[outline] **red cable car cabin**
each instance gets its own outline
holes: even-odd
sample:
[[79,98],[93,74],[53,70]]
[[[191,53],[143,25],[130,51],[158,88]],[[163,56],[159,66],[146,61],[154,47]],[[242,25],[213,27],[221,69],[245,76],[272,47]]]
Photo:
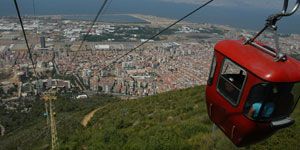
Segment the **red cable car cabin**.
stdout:
[[293,58],[287,56],[285,61],[275,61],[273,56],[251,45],[244,45],[243,41],[239,40],[226,40],[217,43],[215,47],[213,60],[206,90],[206,100],[208,113],[210,118],[226,135],[236,146],[246,146],[260,141],[272,135],[279,129],[287,127],[293,124],[294,120],[289,117],[298,102],[300,95],[300,62]]

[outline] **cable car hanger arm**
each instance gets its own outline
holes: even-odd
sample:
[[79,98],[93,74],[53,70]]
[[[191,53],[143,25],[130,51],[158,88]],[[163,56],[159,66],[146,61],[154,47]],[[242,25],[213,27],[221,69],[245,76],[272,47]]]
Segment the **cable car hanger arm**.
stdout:
[[274,14],[270,16],[267,18],[265,27],[252,38],[249,42],[253,42],[256,38],[268,28],[270,27],[271,28],[275,30],[277,30],[277,26],[276,25],[277,21],[278,21],[283,17],[290,16],[294,14],[297,10],[298,9],[300,4],[300,0],[297,0],[297,1],[294,7],[291,11],[292,12],[287,13],[288,3],[289,0],[284,0],[283,8],[281,12],[276,14]]
[[[267,29],[271,29],[271,30],[276,32],[277,31],[277,27],[276,25],[277,21],[278,21],[283,17],[285,17],[293,15],[298,9],[300,5],[300,0],[297,0],[294,7],[293,8],[290,12],[287,12],[289,0],[284,0],[284,2],[283,7],[281,12],[271,15],[267,18],[266,23],[263,29],[260,30],[253,38],[249,39],[246,40],[245,44],[249,44],[259,48],[263,48],[264,47],[257,45],[259,44],[254,43],[255,39],[259,36]],[[281,53],[280,52],[278,48],[276,53],[272,52],[267,52],[270,53],[276,56],[276,61],[283,60],[285,59],[285,55]],[[264,51],[269,51],[267,50],[266,50]]]

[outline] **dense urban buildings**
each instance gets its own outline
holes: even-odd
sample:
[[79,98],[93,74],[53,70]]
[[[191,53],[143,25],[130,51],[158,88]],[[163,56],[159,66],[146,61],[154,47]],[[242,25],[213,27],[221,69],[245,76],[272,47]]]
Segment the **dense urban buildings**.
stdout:
[[[87,37],[86,34],[91,21],[87,21],[72,19],[68,19],[63,16],[53,16],[25,17],[24,22],[32,53],[34,65],[30,60],[18,20],[14,17],[4,17],[0,18],[0,70],[1,75],[0,84],[0,94],[2,102],[13,100],[22,97],[35,96],[50,88],[55,88],[60,92],[65,93],[70,92],[78,94],[87,93],[87,94],[102,93],[131,96],[144,96],[151,95],[175,89],[179,89],[206,84],[214,44],[219,40],[224,39],[240,39],[252,35],[254,32],[221,25],[199,24],[184,22],[179,24],[123,58],[116,61],[115,60],[171,23],[173,20],[151,16],[137,15],[131,15],[145,21],[144,22],[107,23],[99,22],[96,23]],[[280,42],[281,49],[290,54],[297,57],[299,56],[299,42],[300,36],[295,34],[280,35]],[[264,41],[270,41],[271,34],[265,34],[261,40]],[[86,40],[81,47],[79,47],[84,36],[86,36]]]

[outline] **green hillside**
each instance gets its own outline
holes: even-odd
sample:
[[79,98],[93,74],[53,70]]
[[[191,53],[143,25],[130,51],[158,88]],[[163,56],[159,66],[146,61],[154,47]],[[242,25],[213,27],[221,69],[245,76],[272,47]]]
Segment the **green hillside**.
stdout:
[[[160,149],[238,149],[218,130],[212,134],[212,124],[207,116],[204,97],[204,87],[196,87],[183,90],[173,91],[164,93],[157,95],[134,100],[121,100],[107,96],[106,97],[100,96],[91,100],[70,103],[67,99],[62,98],[56,102],[58,133],[60,149]],[[39,118],[35,122],[15,131],[4,138],[0,139],[1,146],[5,149],[16,149],[17,144],[21,149],[49,149],[50,140],[49,133],[47,135],[46,123],[44,118]],[[280,131],[266,141],[250,147],[250,149],[296,149],[300,147],[300,116],[299,104],[293,114],[296,120],[296,124],[289,128]],[[100,108],[94,115],[92,119],[85,128],[79,123],[87,112]]]

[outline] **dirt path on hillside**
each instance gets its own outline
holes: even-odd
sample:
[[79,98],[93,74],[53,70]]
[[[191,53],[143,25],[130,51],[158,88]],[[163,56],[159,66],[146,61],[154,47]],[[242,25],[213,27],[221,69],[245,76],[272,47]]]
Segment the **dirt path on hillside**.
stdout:
[[5,132],[5,130],[4,126],[0,124],[0,136],[4,136]]
[[87,125],[93,117],[95,113],[101,109],[105,108],[107,106],[102,106],[104,107],[100,107],[96,109],[95,109],[87,114],[88,115],[85,115],[81,122],[82,126],[86,127]]

